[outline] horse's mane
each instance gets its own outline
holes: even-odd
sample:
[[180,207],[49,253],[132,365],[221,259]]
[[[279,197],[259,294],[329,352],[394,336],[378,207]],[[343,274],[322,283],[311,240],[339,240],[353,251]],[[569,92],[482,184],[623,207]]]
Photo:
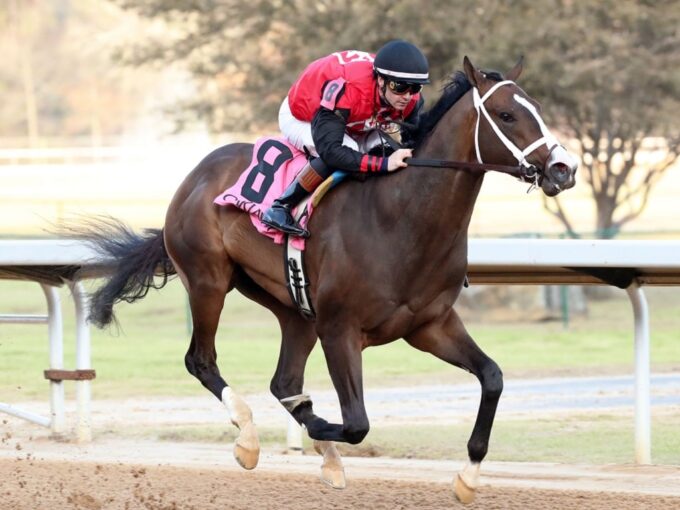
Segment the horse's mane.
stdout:
[[[456,71],[452,75],[450,79],[443,87],[441,96],[431,108],[419,116],[416,127],[406,127],[402,134],[402,142],[406,145],[414,148],[418,147],[431,132],[447,111],[466,93],[471,89],[471,85],[464,72],[460,71]],[[503,76],[495,71],[482,71],[488,79],[495,81],[503,81]]]

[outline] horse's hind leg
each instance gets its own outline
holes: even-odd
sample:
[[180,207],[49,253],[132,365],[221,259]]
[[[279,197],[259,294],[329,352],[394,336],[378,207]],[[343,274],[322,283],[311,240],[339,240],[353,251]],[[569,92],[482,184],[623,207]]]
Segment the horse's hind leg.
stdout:
[[489,440],[497,406],[503,387],[502,372],[496,363],[483,353],[466,331],[461,321],[453,309],[449,309],[443,316],[420,328],[405,339],[417,349],[429,352],[447,362],[470,371],[478,378],[481,384],[481,400],[474,428],[468,443],[469,463],[457,477],[454,484],[455,494],[462,503],[473,502],[478,482],[480,464],[487,452]]
[[220,374],[216,361],[215,337],[225,297],[230,287],[234,270],[233,264],[222,255],[217,263],[213,260],[196,260],[191,266],[193,271],[188,274],[180,272],[182,280],[189,293],[189,300],[193,322],[193,331],[190,345],[185,357],[186,368],[210,391],[223,402],[229,413],[232,423],[238,427],[240,431],[234,446],[234,456],[238,463],[246,469],[253,469],[258,463],[260,447],[250,408],[241,397],[234,393]]

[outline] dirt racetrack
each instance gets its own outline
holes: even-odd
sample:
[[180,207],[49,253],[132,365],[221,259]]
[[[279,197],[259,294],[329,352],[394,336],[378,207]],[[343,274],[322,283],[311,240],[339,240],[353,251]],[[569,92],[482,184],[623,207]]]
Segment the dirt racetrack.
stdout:
[[[48,430],[12,417],[0,417],[0,510],[115,510],[310,509],[366,509],[375,510],[464,508],[454,499],[451,481],[465,460],[392,459],[379,457],[347,457],[343,458],[348,486],[341,491],[328,488],[319,481],[321,458],[317,455],[285,455],[279,450],[263,450],[258,467],[252,471],[242,470],[233,458],[230,444],[153,439],[134,435],[136,427],[151,426],[161,429],[166,425],[212,423],[224,421],[223,411],[206,397],[205,403],[200,399],[93,401],[92,423],[95,434],[93,442],[82,444],[50,439]],[[491,461],[483,463],[477,501],[468,509],[575,509],[618,510],[647,509],[680,510],[680,466],[590,465]],[[280,415],[270,414],[257,398],[253,397],[262,424],[278,424]],[[44,407],[44,403],[35,403],[35,412]],[[393,414],[389,419],[394,422],[401,415]],[[105,431],[129,431],[127,435]]]
[[[85,446],[46,439],[4,435],[0,451],[0,510],[110,509],[181,510],[240,509],[369,509],[374,510],[463,508],[454,499],[450,481],[461,462],[373,458],[345,458],[348,487],[341,491],[326,487],[317,479],[321,458],[314,455],[284,455],[264,451],[257,469],[247,472],[237,466],[227,445],[126,440],[98,440]],[[489,462],[483,465],[482,482],[477,501],[466,508],[503,509],[680,509],[680,467],[578,466],[551,464]]]
[[[0,462],[1,508],[10,510],[73,509],[93,510],[106,509],[188,510],[221,509],[369,509],[376,510],[415,509],[424,510],[462,507],[454,501],[450,484],[367,478],[352,479],[347,489],[339,491],[324,487],[314,476],[289,474],[266,471],[241,472],[219,469],[161,466],[136,466],[119,463],[112,464],[5,459]],[[680,509],[680,499],[672,497],[595,492],[535,489],[531,490],[502,487],[482,487],[476,503],[467,508],[502,509],[510,508],[527,509]]]

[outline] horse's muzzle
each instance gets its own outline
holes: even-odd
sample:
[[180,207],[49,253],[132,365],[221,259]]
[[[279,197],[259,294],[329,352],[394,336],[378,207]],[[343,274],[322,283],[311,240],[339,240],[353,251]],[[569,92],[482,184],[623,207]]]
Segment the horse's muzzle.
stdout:
[[562,147],[556,147],[551,153],[549,158],[545,165],[544,177],[541,183],[541,187],[545,194],[549,196],[554,196],[564,190],[572,188],[575,184],[575,174],[578,167],[578,161],[567,151]]

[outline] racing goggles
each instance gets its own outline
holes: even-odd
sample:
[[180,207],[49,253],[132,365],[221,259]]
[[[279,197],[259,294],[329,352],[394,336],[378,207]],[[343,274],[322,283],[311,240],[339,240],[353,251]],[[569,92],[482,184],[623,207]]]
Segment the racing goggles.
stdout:
[[419,93],[422,89],[422,84],[403,82],[388,80],[387,84],[391,92],[397,95],[404,95],[407,93],[415,94]]

